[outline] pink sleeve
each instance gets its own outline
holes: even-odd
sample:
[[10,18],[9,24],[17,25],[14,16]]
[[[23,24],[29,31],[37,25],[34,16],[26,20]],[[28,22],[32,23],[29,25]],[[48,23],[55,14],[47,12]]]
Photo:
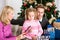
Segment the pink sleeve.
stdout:
[[0,21],[0,39],[2,40],[4,36],[3,35],[3,31],[2,27],[3,27],[2,23]]
[[12,37],[6,38],[4,35],[3,29],[3,25],[0,21],[0,40],[13,40],[11,39],[16,40],[16,37]]
[[28,27],[28,25],[27,21],[25,21],[22,28],[22,33],[25,32],[25,31]]
[[16,37],[12,37],[10,38],[6,38],[3,40],[16,40]]
[[39,34],[37,35],[42,35],[43,31],[41,24],[38,22],[38,24]]

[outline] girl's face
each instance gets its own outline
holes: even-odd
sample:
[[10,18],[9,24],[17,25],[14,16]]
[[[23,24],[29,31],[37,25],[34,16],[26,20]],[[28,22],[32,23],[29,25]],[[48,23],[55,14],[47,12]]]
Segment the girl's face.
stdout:
[[11,20],[12,20],[14,15],[13,16],[13,11],[12,11],[8,13],[8,19]]
[[28,17],[29,20],[34,20],[35,14],[34,16],[34,12],[29,12]]

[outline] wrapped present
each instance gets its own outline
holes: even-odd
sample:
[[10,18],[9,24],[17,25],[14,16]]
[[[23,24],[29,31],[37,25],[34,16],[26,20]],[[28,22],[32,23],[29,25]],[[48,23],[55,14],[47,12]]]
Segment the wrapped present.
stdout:
[[55,32],[54,27],[50,24],[49,26],[48,24],[48,29],[47,29],[49,33],[50,37],[50,39],[53,38],[55,38]]
[[53,25],[55,28],[60,30],[60,19],[56,19],[56,20],[53,24]]
[[[54,22],[53,26],[54,24],[55,30],[55,38],[58,38],[60,39],[60,19],[58,19]],[[56,40],[57,40],[58,39],[56,39]]]

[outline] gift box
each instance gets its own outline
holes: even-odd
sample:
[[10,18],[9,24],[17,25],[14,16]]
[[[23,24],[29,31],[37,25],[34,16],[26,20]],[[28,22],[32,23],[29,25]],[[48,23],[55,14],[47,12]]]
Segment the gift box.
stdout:
[[55,25],[56,26],[55,31],[55,38],[60,38],[60,19],[58,19],[54,22],[56,22]]
[[54,23],[53,24],[53,25],[55,28],[60,30],[60,19],[56,19]]

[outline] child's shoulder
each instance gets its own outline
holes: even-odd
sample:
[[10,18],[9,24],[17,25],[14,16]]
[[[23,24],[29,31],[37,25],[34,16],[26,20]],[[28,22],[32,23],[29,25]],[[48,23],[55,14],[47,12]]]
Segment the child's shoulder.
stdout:
[[35,22],[39,22],[39,20],[35,20]]
[[39,20],[36,20],[35,21],[38,25],[39,23],[40,25]]
[[25,20],[24,23],[28,23],[29,21],[30,20]]

